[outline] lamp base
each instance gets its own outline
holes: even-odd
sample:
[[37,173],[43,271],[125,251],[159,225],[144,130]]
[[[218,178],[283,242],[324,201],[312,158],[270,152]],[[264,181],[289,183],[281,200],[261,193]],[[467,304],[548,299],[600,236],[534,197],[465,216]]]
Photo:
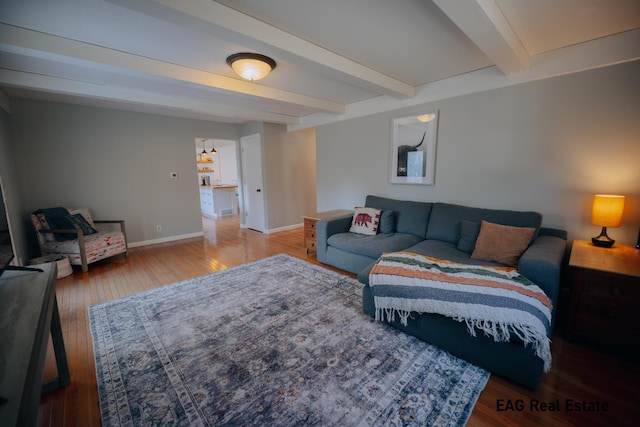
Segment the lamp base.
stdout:
[[607,234],[606,231],[606,227],[602,227],[602,230],[599,236],[595,237],[591,239],[594,246],[606,248],[611,248],[615,242],[615,240],[610,238]]

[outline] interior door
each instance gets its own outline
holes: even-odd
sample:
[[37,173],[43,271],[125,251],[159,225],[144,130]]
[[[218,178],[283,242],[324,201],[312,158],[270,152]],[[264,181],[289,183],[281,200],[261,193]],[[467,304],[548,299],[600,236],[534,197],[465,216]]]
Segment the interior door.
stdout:
[[243,175],[244,217],[244,226],[261,232],[265,232],[265,217],[263,180],[261,139],[259,133],[241,138],[242,167]]

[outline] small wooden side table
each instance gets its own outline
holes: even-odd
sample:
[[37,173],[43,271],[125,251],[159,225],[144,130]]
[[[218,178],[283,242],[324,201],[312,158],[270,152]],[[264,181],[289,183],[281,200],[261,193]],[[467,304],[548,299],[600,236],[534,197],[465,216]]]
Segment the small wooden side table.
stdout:
[[313,212],[303,216],[304,222],[304,231],[305,233],[304,242],[307,254],[311,251],[316,251],[316,224],[319,220],[353,213],[353,211],[347,210],[330,210],[332,211]]
[[629,246],[615,244],[613,248],[602,248],[593,246],[590,241],[576,240],[573,244],[569,265],[572,269],[573,278],[570,301],[567,334],[570,339],[582,338],[611,350],[624,350],[637,345],[640,335],[640,330],[637,326],[637,314],[640,310],[640,250]]

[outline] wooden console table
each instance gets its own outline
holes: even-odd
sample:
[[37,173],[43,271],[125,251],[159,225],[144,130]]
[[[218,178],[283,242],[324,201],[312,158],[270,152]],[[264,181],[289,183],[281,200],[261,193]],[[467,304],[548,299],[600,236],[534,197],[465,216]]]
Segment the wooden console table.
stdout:
[[353,213],[353,211],[345,210],[332,210],[330,211],[316,212],[307,214],[303,216],[304,222],[305,239],[304,241],[307,254],[308,252],[316,250],[316,224],[319,220]]
[[[39,266],[44,272],[22,271],[5,271],[0,279],[0,422],[4,426],[32,426],[36,424],[41,394],[68,385],[70,380],[55,292],[57,273],[57,263],[49,263]],[[42,380],[50,330],[59,377],[43,385]]]

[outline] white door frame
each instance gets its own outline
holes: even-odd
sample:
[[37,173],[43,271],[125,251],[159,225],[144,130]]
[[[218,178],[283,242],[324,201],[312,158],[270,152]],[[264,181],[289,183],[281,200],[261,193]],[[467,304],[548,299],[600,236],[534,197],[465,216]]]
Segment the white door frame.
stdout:
[[264,233],[266,229],[265,189],[264,191],[262,156],[262,146],[260,134],[254,134],[240,138],[242,165],[242,191],[244,204],[243,215],[243,220],[241,223],[242,228],[250,228]]

